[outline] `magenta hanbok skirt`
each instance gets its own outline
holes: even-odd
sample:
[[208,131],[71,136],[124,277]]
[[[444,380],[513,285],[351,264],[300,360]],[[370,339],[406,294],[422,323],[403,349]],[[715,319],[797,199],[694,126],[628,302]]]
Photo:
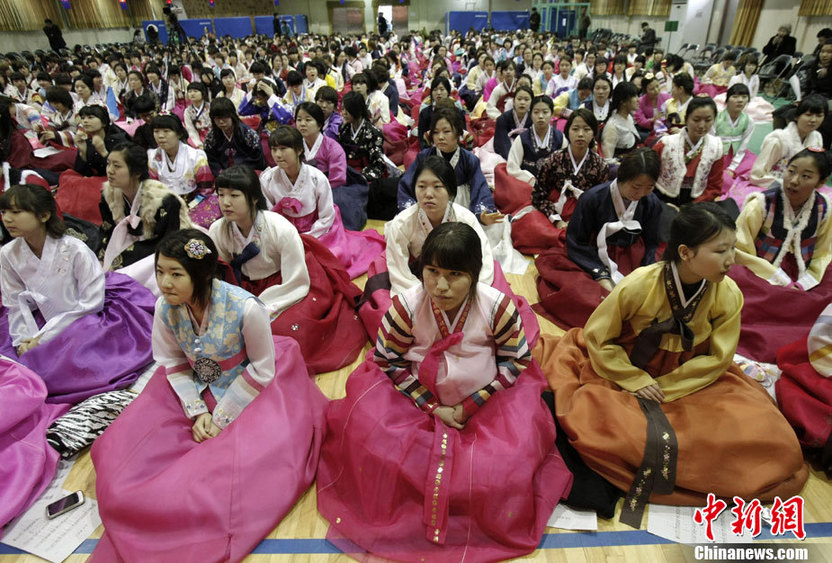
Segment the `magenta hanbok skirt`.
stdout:
[[350,279],[354,279],[367,272],[374,258],[385,250],[386,244],[383,236],[373,229],[362,231],[349,231],[345,229],[339,208],[335,205],[335,220],[329,231],[317,239],[327,247],[344,266],[348,273]]
[[[219,436],[198,444],[192,437],[193,421],[186,417],[178,398],[160,368],[137,399],[115,421],[93,445],[92,458],[97,475],[96,492],[105,532],[90,560],[104,562],[174,561],[183,562],[241,561],[278,524],[314,480],[325,429],[326,399],[309,378],[297,344],[290,338],[274,337],[276,356],[274,379]],[[214,396],[203,394],[212,409]]]
[[[152,360],[151,336],[156,299],[150,291],[128,276],[107,271],[104,308],[102,312],[87,315],[76,320],[54,338],[31,349],[18,358],[9,333],[8,312],[4,307],[0,313],[0,354],[13,358],[39,375],[45,383],[48,391],[47,403],[77,403],[94,395],[128,387],[133,383]],[[35,318],[42,327],[43,320],[38,313]]]
[[38,375],[24,366],[6,358],[0,358],[0,461],[0,537],[2,537],[2,527],[27,509],[46,489],[55,475],[60,454],[46,442],[46,431],[52,421],[69,409],[69,405],[48,405],[43,402],[47,396],[46,385]]
[[[391,287],[386,260],[386,254],[382,253],[376,257],[370,266],[367,273],[368,277],[363,294],[358,306],[358,314],[371,341],[375,342],[383,317],[392,306]],[[499,262],[494,261],[494,279],[491,286],[499,290],[511,299],[522,319],[526,338],[530,349],[534,348],[540,333],[540,329],[537,317],[526,299],[514,293],[505,277]]]
[[[808,333],[818,317],[832,300],[832,275],[827,271],[819,285],[809,291],[805,291],[773,285],[744,266],[735,264],[728,274],[738,285],[744,296],[740,337],[737,352],[753,360],[770,363],[776,363],[778,349],[798,336]],[[787,255],[782,267],[788,273],[797,269],[792,255]]]
[[494,394],[461,430],[452,429],[414,405],[371,360],[367,360],[349,376],[345,398],[331,403],[327,416],[327,438],[322,449],[317,482],[319,512],[330,521],[328,539],[348,554],[361,560],[370,559],[367,553],[390,560],[422,562],[469,561],[499,561],[524,555],[537,548],[548,520],[559,500],[568,496],[573,478],[554,444],[556,431],[551,415],[540,396],[547,384],[535,360],[521,373],[513,387]]

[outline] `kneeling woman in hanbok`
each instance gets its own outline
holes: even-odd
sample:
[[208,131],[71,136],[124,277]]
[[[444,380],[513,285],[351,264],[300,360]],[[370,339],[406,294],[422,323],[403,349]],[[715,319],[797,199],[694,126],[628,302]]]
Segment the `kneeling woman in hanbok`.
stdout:
[[[272,157],[277,165],[264,171],[260,176],[260,184],[269,209],[284,216],[302,234],[307,234],[320,240],[340,261],[352,279],[364,274],[375,257],[384,250],[384,239],[374,229],[364,232],[348,231],[344,228],[338,208],[333,203],[333,191],[327,178],[317,167],[303,162],[304,140],[300,132],[291,126],[280,125],[271,135],[269,141]],[[310,102],[303,102],[315,108],[320,109]],[[322,140],[324,136],[318,134],[318,139]]]
[[739,339],[742,294],[733,281],[725,277],[734,261],[735,227],[732,218],[716,204],[708,202],[684,206],[673,222],[665,260],[636,270],[625,278],[598,307],[583,329],[574,327],[559,339],[545,335],[535,353],[554,393],[557,419],[569,440],[589,467],[623,491],[629,491],[620,516],[623,522],[638,528],[646,502],[702,506],[708,493],[724,498],[735,496],[767,502],[779,495],[783,500],[799,493],[809,476],[796,436],[765,390],[731,362]]
[[295,341],[270,334],[268,310],[259,300],[245,290],[214,279],[219,253],[210,238],[199,230],[187,229],[165,237],[156,253],[156,277],[164,296],[157,301],[153,327],[153,356],[161,365],[140,395],[95,442],[91,455],[96,471],[96,493],[105,532],[93,554],[92,561],[241,561],[281,520],[314,479],[325,422],[326,400],[310,379]]
[[[336,139],[328,136],[324,131],[326,121],[325,112],[320,105],[310,102],[301,102],[295,110],[295,125],[303,137],[303,159],[305,163],[318,169],[326,176],[332,189],[332,199],[343,222],[345,228],[354,231],[361,231],[366,222],[366,202],[368,191],[367,181],[352,169],[348,170],[346,156],[343,148]],[[327,108],[331,104],[327,100]]]
[[650,149],[642,148],[624,156],[619,167],[617,179],[594,187],[581,195],[566,231],[565,244],[559,241],[538,256],[535,262],[539,273],[537,284],[540,301],[538,311],[564,329],[583,326],[595,309],[622,279],[636,268],[654,263],[659,243],[658,237],[661,203],[653,191],[660,168],[659,156]]
[[356,301],[362,292],[350,280],[345,268],[331,252],[313,236],[303,235],[282,215],[266,210],[267,206],[256,173],[246,166],[234,166],[222,172],[215,180],[223,217],[212,225],[209,231],[219,250],[220,258],[230,266],[225,273],[225,281],[242,287],[257,296],[266,304],[271,316],[271,329],[274,334],[293,337],[297,342],[311,372],[320,373],[335,370],[353,361],[368,338],[354,312]]
[[171,114],[155,116],[150,123],[157,148],[148,150],[148,164],[150,178],[161,182],[185,200],[189,207],[189,215],[193,223],[205,228],[209,227],[220,215],[219,209],[213,189],[213,176],[204,150],[192,147],[187,142],[187,134],[178,116]]
[[832,169],[829,157],[823,149],[804,149],[791,159],[786,168],[781,186],[777,184],[769,190],[749,196],[737,221],[738,233],[738,265],[730,273],[745,295],[746,303],[739,346],[740,353],[758,361],[774,362],[777,349],[796,335],[808,331],[813,321],[832,299],[832,275],[826,275],[832,256],[832,211],[829,199],[817,190],[826,183]]
[[456,174],[450,164],[442,156],[432,155],[417,163],[413,175],[416,203],[401,212],[385,226],[386,252],[375,259],[369,270],[368,278],[359,307],[359,315],[368,334],[375,334],[391,302],[391,295],[397,295],[420,283],[416,273],[411,269],[417,264],[426,237],[437,225],[448,222],[462,222],[470,225],[479,236],[483,264],[479,274],[479,282],[495,287],[511,297],[524,320],[529,340],[532,345],[536,342],[539,331],[539,325],[533,312],[525,299],[513,293],[498,263],[494,261],[491,245],[477,217],[466,208],[453,202],[457,194]]
[[152,258],[158,243],[164,235],[182,228],[191,228],[187,205],[184,200],[159,181],[149,179],[147,156],[145,149],[132,143],[126,143],[115,148],[108,154],[107,177],[100,198],[99,208],[103,221],[101,229],[102,247],[98,257],[103,260],[104,270],[120,270],[134,278],[152,291],[157,292]]
[[776,383],[778,405],[795,430],[808,458],[826,472],[828,478],[832,478],[832,426],[829,422],[832,418],[832,345],[832,305],[828,305],[818,318],[808,335],[791,344],[782,347],[777,353],[777,362],[782,371],[782,376]]
[[821,133],[817,130],[823,123],[828,112],[827,100],[821,95],[810,95],[804,97],[799,103],[790,123],[784,129],[775,129],[764,138],[760,151],[749,172],[745,174],[739,174],[727,194],[736,201],[739,206],[743,205],[748,195],[770,188],[776,182],[780,182],[791,158],[805,148],[823,148],[823,139]]
[[579,197],[590,188],[608,182],[608,165],[595,149],[595,137],[597,133],[597,121],[592,112],[585,108],[579,108],[571,113],[566,123],[564,137],[569,143],[567,147],[553,153],[539,163],[539,169],[530,196],[517,194],[505,199],[500,195],[506,191],[499,189],[495,190],[495,196],[503,211],[513,213],[512,236],[515,247],[526,254],[540,254],[555,244],[564,242],[567,224],[573,214]]
[[317,480],[318,509],[331,522],[328,538],[349,553],[350,546],[337,543],[343,538],[374,556],[403,561],[496,561],[524,555],[537,548],[551,511],[570,492],[572,477],[555,447],[555,428],[540,395],[546,385],[538,366],[531,359],[522,321],[509,296],[478,281],[484,261],[478,233],[466,223],[450,222],[436,226],[426,238],[418,267],[422,281],[396,296],[379,329],[374,354],[348,378],[345,398],[332,403],[327,415],[328,438],[323,447]]
[[47,401],[55,403],[77,403],[93,395],[126,387],[133,383],[152,359],[150,338],[154,297],[149,291],[127,276],[103,271],[94,253],[79,239],[65,234],[64,222],[56,215],[56,205],[51,193],[40,186],[18,185],[10,188],[0,196],[3,224],[14,239],[0,250],[0,285],[5,306],[0,317],[0,353],[18,361],[38,374],[45,382],[48,392]]

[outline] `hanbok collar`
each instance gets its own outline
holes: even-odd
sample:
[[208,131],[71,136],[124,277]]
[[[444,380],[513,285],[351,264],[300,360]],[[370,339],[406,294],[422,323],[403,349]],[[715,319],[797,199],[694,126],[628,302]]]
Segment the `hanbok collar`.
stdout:
[[567,149],[567,153],[570,159],[573,172],[573,177],[577,178],[588,157],[590,150],[588,146],[586,151],[580,163],[576,163],[571,148],[571,143]]
[[525,129],[524,124],[528,119],[529,113],[528,111],[522,120],[519,118],[514,108],[511,110],[515,126],[514,131],[521,130]]
[[541,140],[537,133],[536,129],[533,124],[530,128],[532,134],[532,138],[534,142],[536,150],[544,150],[549,148],[549,144],[550,140],[552,127],[548,125],[545,137]]
[[366,121],[366,119],[362,118],[361,122],[357,129],[355,128],[354,123],[351,123],[350,126],[352,133],[352,141],[356,141],[357,138]]
[[786,196],[785,191],[781,186],[780,194],[783,210],[783,225],[787,232],[786,236],[775,259],[772,264],[775,269],[779,269],[786,254],[791,252],[794,256],[798,266],[798,277],[802,278],[806,272],[806,266],[801,245],[801,237],[809,222],[816,198],[816,191],[810,196],[796,214]]
[[184,143],[180,140],[178,147],[176,156],[172,162],[170,157],[166,151],[160,147],[158,149],[161,155],[162,161],[165,166],[168,173],[177,177],[180,177],[184,175],[184,164],[186,159],[184,154],[187,149]]
[[515,78],[510,86],[505,83],[507,82],[503,81],[499,84],[502,85],[506,92],[507,93],[511,93],[513,92],[516,85],[517,80]]
[[[417,216],[421,229],[424,235],[427,236],[434,228],[424,210],[420,206],[418,209]],[[453,203],[449,201],[440,224],[456,221],[455,214],[453,211]]]
[[204,99],[198,110],[195,104],[191,104],[191,107],[196,114],[196,118],[197,120],[201,117],[206,107],[206,103]]
[[284,170],[278,167],[277,172],[277,181],[284,186],[290,186],[287,195],[300,193],[308,182],[310,174],[310,165],[301,162],[298,175],[295,181],[293,183]]
[[289,92],[292,98],[292,103],[293,107],[295,107],[306,100],[306,86],[302,84],[302,89],[301,93],[299,97],[295,95],[293,90],[289,89]]
[[316,140],[310,148],[305,139],[303,140],[304,152],[304,156],[307,161],[310,161],[315,159],[322,145],[324,136],[326,136],[320,131]]
[[[455,170],[459,162],[461,154],[461,147],[462,146],[458,145],[456,150],[448,161],[451,167]],[[438,148],[434,146],[435,154],[444,158],[444,154]]]
[[608,99],[603,107],[598,106],[596,101],[594,98],[592,101],[592,105],[594,116],[600,121],[606,120],[609,114],[610,106],[610,102]]
[[682,312],[682,318],[687,322],[692,319],[696,306],[701,299],[707,286],[707,280],[703,279],[694,294],[688,298],[685,295],[683,285],[679,276],[678,268],[675,262],[669,260],[671,276],[667,276],[665,281],[666,287],[672,287],[674,291],[668,293],[675,314],[678,311]]
[[[437,305],[430,299],[432,312],[442,339],[446,339],[450,336],[461,333],[465,323],[469,315],[473,300],[471,294],[469,294],[455,316],[451,323],[445,311],[439,309]],[[456,344],[454,341],[451,345]]]
[[263,215],[262,211],[258,210],[249,233],[248,236],[244,236],[236,222],[230,220],[231,232],[236,244],[235,247],[244,248],[250,243],[259,241],[259,233],[262,229]]
[[[140,182],[136,193],[130,206],[129,214],[126,216],[115,226],[105,251],[103,262],[103,268],[105,271],[109,270],[115,259],[125,250],[141,238],[141,232],[134,234],[141,224],[141,216],[140,216],[143,187],[143,182]],[[126,196],[123,195],[124,202],[128,203]]]
[[599,231],[596,240],[599,258],[609,270],[611,279],[614,284],[619,283],[625,276],[618,271],[617,265],[609,255],[607,239],[618,232],[623,230],[629,233],[637,234],[641,233],[642,228],[640,224],[634,217],[639,201],[632,201],[626,204],[620,192],[616,179],[610,183],[610,193],[617,220],[605,223]]
[[698,142],[695,145],[690,138],[686,126],[682,131],[683,140],[685,152],[685,162],[686,164],[700,155],[704,147],[704,142],[707,136],[707,133],[700,138]]

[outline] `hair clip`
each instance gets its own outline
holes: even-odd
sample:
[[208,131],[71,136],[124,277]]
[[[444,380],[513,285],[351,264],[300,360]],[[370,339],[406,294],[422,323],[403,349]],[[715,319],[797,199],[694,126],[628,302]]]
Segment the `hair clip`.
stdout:
[[645,74],[644,77],[646,80],[650,80],[654,78],[656,76],[652,73],[649,72]]
[[192,259],[200,260],[210,253],[211,255],[211,250],[206,246],[204,242],[198,239],[192,238],[184,245],[185,253]]

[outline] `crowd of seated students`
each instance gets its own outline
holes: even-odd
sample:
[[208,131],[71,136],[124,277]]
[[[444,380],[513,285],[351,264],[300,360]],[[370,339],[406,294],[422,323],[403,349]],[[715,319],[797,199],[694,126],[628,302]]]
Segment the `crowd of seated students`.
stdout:
[[[287,513],[312,480],[319,460],[318,503],[334,534],[382,557],[407,560],[455,558],[469,548],[482,558],[518,557],[536,548],[548,517],[559,501],[612,516],[617,496],[628,495],[621,519],[638,527],[645,502],[700,505],[708,492],[770,499],[798,494],[808,476],[797,439],[830,471],[832,438],[804,405],[826,381],[824,311],[832,300],[832,203],[827,186],[832,165],[821,130],[829,112],[827,67],[832,63],[832,47],[822,46],[806,93],[787,113],[788,124],[767,134],[757,156],[749,148],[757,114],[769,103],[759,96],[758,56],[727,54],[700,77],[683,57],[643,44],[611,44],[522,31],[507,33],[259,36],[191,39],[184,45],[149,43],[10,55],[0,59],[0,159],[3,163],[0,336],[4,353],[0,396],[20,397],[40,450],[0,436],[0,452],[18,452],[9,474],[26,475],[25,494],[0,485],[0,525],[20,513],[54,475],[56,440],[46,441],[46,427],[92,400],[112,405],[152,359],[161,365],[147,389],[93,448],[106,534],[98,546],[101,560],[154,558],[167,517],[136,522],[128,499],[139,492],[183,498],[175,484],[196,468],[231,472],[223,458],[256,454],[263,463],[279,462],[284,489],[261,499],[253,492],[269,475],[249,467],[243,481],[217,487],[215,498],[258,513],[249,527],[211,515],[207,527],[183,530],[185,539],[240,560]],[[750,361],[782,364],[786,419],[732,360],[737,350]],[[690,452],[708,442],[715,426],[686,419],[685,408],[730,412],[744,430],[696,460]],[[328,405],[308,377],[351,364],[369,342],[376,347],[347,381],[347,397]],[[538,305],[515,294],[504,275],[518,251],[536,258]],[[525,470],[484,478],[473,469],[498,462],[512,442]],[[652,448],[672,448],[672,475],[647,479]],[[50,357],[82,340],[90,365],[51,364]],[[255,416],[280,426],[285,446],[269,443]],[[568,331],[561,339],[541,332],[535,312]],[[190,520],[217,510],[207,500],[188,506]],[[130,355],[102,335],[124,330]],[[403,516],[391,529],[386,513],[393,501]],[[626,421],[627,438],[610,431],[613,420]],[[593,417],[598,402],[609,405],[610,419]],[[548,409],[539,394],[547,387],[557,392]],[[365,226],[368,219],[386,222],[384,234]],[[475,500],[459,496],[472,487],[485,488]],[[523,517],[492,533],[516,509]],[[61,377],[65,369],[77,369],[84,378]],[[555,418],[566,439],[555,444]],[[494,441],[487,455],[474,441]],[[353,281],[367,273],[363,292]],[[733,479],[744,469],[756,479]],[[156,416],[159,428],[141,423]]]

